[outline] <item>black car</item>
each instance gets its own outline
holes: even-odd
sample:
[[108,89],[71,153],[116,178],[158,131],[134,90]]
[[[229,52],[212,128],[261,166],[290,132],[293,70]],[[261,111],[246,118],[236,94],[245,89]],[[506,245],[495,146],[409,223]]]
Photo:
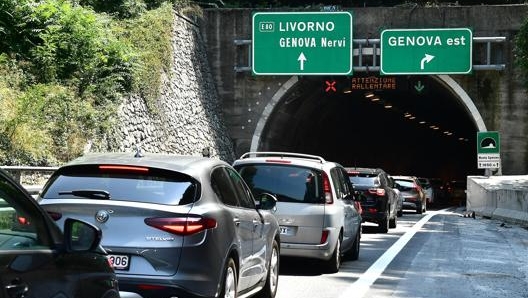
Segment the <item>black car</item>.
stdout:
[[380,232],[387,233],[390,228],[395,228],[397,224],[398,204],[398,197],[393,188],[392,181],[387,173],[383,169],[375,168],[361,168],[355,167],[353,168],[346,168],[350,180],[353,184],[355,191],[359,194],[361,206],[363,211],[362,218],[364,222],[370,222],[378,224]]
[[53,221],[20,184],[4,171],[0,171],[0,297],[11,298],[31,298],[35,297],[44,298],[58,297],[69,298],[120,298],[117,280],[114,272],[110,265],[105,252],[99,245],[102,237],[101,230],[87,223],[69,218],[64,222],[64,234]]

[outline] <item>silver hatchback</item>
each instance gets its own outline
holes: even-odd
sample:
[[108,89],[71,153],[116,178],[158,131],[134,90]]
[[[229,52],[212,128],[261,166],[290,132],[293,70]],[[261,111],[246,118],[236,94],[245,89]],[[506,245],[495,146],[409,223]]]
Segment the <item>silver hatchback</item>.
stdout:
[[339,164],[325,160],[318,156],[295,153],[275,152],[250,152],[241,156],[233,165],[239,172],[251,189],[254,195],[258,196],[263,193],[270,193],[277,197],[277,210],[275,214],[279,221],[281,232],[281,256],[287,256],[311,258],[323,260],[328,272],[337,272],[340,266],[342,254],[346,254],[353,260],[357,259],[359,254],[361,233],[361,217],[357,209],[353,190],[345,169]]
[[122,297],[164,298],[173,297],[240,297],[258,293],[265,297],[271,298],[275,296],[278,280],[280,239],[278,223],[272,212],[275,207],[275,198],[269,195],[263,195],[256,201],[241,177],[228,163],[215,159],[198,157],[151,154],[105,153],[85,155],[58,169],[46,184],[38,199],[40,203],[60,226],[69,217],[85,220],[99,227],[103,233],[102,245],[108,252],[119,282]]

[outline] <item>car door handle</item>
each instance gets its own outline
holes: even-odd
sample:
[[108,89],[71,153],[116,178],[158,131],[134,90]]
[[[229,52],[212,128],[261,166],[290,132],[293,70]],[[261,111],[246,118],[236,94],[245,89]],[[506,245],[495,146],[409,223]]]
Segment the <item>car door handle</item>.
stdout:
[[22,282],[18,279],[14,279],[10,284],[5,287],[7,292],[9,296],[9,298],[21,298],[25,296],[25,295],[29,290],[29,288],[27,284]]
[[238,218],[234,218],[233,221],[236,227],[237,225],[237,227],[240,226],[240,219]]

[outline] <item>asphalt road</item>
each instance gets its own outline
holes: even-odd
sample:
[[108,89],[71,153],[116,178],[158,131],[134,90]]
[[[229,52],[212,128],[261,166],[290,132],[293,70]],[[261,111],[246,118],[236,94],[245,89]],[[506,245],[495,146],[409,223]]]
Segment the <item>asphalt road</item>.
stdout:
[[335,274],[321,273],[322,269],[317,262],[301,259],[281,259],[281,265],[277,298],[331,298],[391,297],[464,298],[469,297],[490,298],[495,297],[528,298],[528,229],[515,225],[505,224],[499,221],[480,218],[463,217],[462,209],[452,210],[429,211],[425,214],[406,213],[398,219],[398,226],[387,234],[377,233],[375,227],[365,223],[359,260],[355,261],[345,260],[340,271]]

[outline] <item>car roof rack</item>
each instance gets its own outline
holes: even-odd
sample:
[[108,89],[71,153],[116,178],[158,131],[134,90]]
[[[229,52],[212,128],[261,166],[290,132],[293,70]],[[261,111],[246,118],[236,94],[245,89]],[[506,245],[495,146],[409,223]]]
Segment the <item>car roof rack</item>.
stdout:
[[316,160],[322,163],[327,162],[320,156],[312,155],[299,153],[283,152],[246,152],[239,158],[241,159],[253,157],[279,157],[281,158],[292,157],[308,159]]

